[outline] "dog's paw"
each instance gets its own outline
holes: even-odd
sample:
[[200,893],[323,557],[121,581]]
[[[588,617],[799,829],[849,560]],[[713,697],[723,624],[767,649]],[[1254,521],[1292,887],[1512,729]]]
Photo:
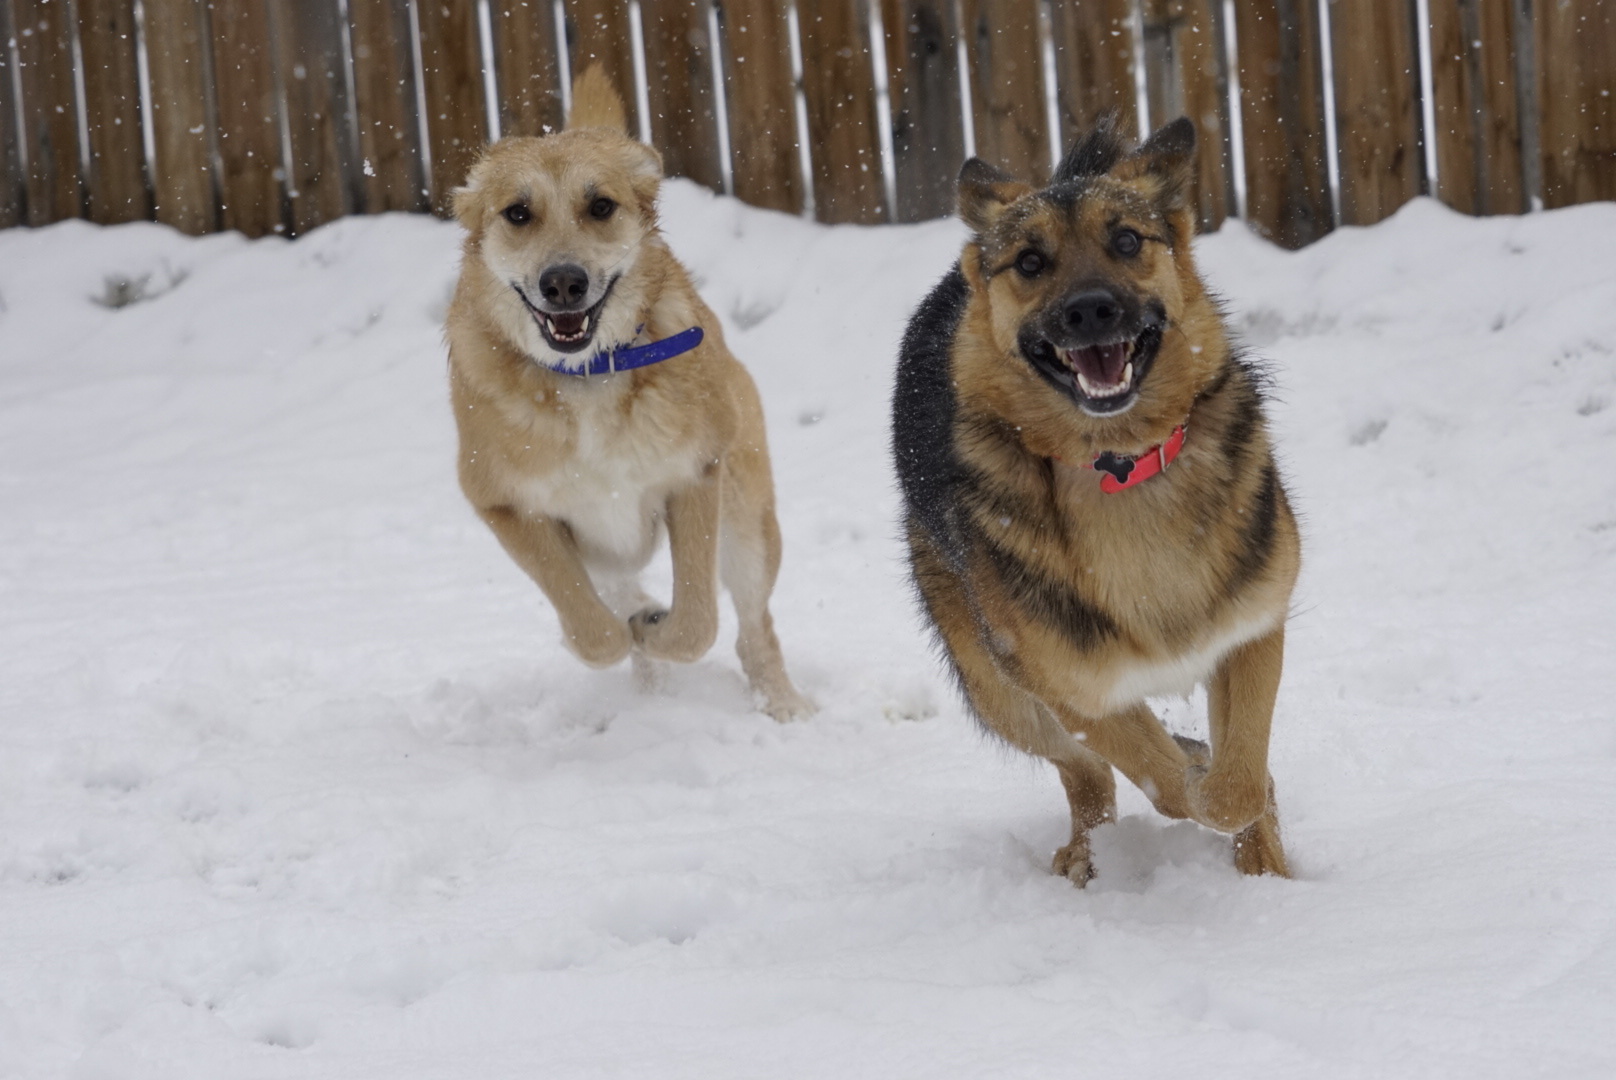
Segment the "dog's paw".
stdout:
[[1095,877],[1095,871],[1092,863],[1089,842],[1085,839],[1075,840],[1057,850],[1054,855],[1052,869],[1057,876],[1065,877],[1079,888],[1085,887],[1087,883]]
[[615,620],[602,619],[585,627],[567,629],[564,633],[565,643],[579,658],[592,667],[601,668],[612,666],[627,656],[633,642],[628,626]]
[[1206,766],[1194,765],[1186,771],[1186,789],[1193,819],[1220,832],[1237,833],[1249,826],[1261,816],[1267,805],[1268,793],[1264,783],[1251,783],[1249,778],[1215,770]]
[[760,692],[763,699],[763,711],[777,722],[785,723],[808,718],[818,711],[818,705],[810,698],[802,694],[793,687],[788,686],[782,689]]
[[1286,878],[1291,877],[1281,841],[1277,821],[1274,817],[1264,816],[1235,835],[1233,843],[1234,857],[1237,869],[1243,874],[1253,876],[1268,875]]
[[716,612],[711,618],[682,618],[675,612],[659,607],[645,608],[630,617],[629,626],[635,643],[651,658],[688,664],[700,658],[712,647],[717,634],[717,621]]

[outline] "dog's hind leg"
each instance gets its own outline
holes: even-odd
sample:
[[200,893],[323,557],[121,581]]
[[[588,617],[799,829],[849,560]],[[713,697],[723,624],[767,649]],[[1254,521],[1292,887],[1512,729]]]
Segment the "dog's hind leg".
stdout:
[[813,714],[816,705],[794,687],[787,673],[768,604],[779,571],[782,543],[773,505],[772,481],[766,455],[761,449],[734,449],[727,460],[719,550],[719,577],[730,592],[738,619],[737,654],[753,690],[763,699],[765,712],[782,722]]
[[1290,876],[1280,837],[1274,786],[1267,767],[1270,727],[1283,661],[1283,629],[1279,628],[1230,652],[1208,685],[1209,715],[1212,744],[1211,763],[1192,768],[1189,791],[1195,818],[1214,828],[1235,834],[1235,860],[1242,873]]

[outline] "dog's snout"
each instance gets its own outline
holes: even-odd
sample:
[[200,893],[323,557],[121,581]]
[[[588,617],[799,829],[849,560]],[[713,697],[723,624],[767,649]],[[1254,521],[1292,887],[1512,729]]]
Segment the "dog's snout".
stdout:
[[565,310],[581,307],[589,288],[588,272],[576,264],[563,264],[547,268],[539,277],[539,290],[544,301],[552,307]]
[[1106,289],[1097,288],[1086,290],[1067,299],[1063,312],[1066,325],[1071,332],[1087,335],[1104,334],[1119,328],[1123,317],[1123,305],[1113,293]]

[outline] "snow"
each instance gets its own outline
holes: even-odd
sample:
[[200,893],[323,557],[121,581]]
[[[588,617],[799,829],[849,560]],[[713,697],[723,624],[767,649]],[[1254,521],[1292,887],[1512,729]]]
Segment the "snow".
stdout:
[[[1240,878],[1222,836],[1158,817],[1124,784],[1120,820],[1096,835],[1098,879],[1084,892],[1047,872],[1068,825],[1054,770],[988,742],[964,716],[929,651],[904,585],[885,423],[896,341],[910,309],[955,258],[959,225],[832,229],[751,209],[676,181],[664,191],[666,228],[764,390],[787,550],[774,610],[792,673],[823,710],[783,727],[752,710],[726,625],[715,652],[644,695],[623,668],[593,673],[561,650],[555,616],[463,503],[455,484],[440,327],[458,251],[452,225],[403,215],[346,219],[292,242],[71,223],[0,236],[0,1078],[894,1076],[1590,1077],[1616,1075],[1616,678],[1616,204],[1472,221],[1419,199],[1388,221],[1285,254],[1234,224],[1198,243],[1203,268],[1277,381],[1273,417],[1307,538],[1272,757],[1296,881]],[[1177,731],[1205,729],[1200,698],[1161,704]]]

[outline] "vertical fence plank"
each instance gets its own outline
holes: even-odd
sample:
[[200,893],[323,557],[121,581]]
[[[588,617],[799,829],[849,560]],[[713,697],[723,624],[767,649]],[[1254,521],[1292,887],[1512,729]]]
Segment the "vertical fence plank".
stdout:
[[962,25],[967,47],[976,155],[1028,181],[1039,182],[1050,173],[1050,139],[1043,88],[1037,0],[961,0]]
[[713,47],[709,31],[710,0],[641,0],[647,92],[652,140],[661,152],[668,175],[684,176],[719,192],[724,189],[719,150],[716,96],[713,81]]
[[12,0],[22,94],[22,142],[26,149],[26,198],[28,223],[37,226],[84,214],[72,58],[73,29],[67,18],[67,4],[42,0]]
[[1525,208],[1514,58],[1514,28],[1510,0],[1430,0],[1434,130],[1439,198],[1456,209],[1471,214],[1516,213]]
[[1104,113],[1116,110],[1121,131],[1130,135],[1139,131],[1136,86],[1133,71],[1135,59],[1131,0],[1095,0],[1081,3],[1054,3],[1051,10],[1057,73],[1057,95],[1063,145],[1069,147],[1090,130]]
[[795,214],[803,212],[804,194],[799,157],[789,32],[784,0],[718,0],[732,156],[732,179],[735,196],[751,204]]
[[148,219],[151,215],[151,200],[146,183],[133,0],[77,0],[76,11],[83,63],[87,132],[90,154],[87,182],[89,217],[102,224]]
[[210,89],[203,53],[205,48],[204,23],[198,0],[144,0],[144,27],[151,95],[155,156],[152,179],[156,219],[185,233],[198,235],[214,231],[218,226],[210,135]]
[[1423,169],[1420,139],[1418,51],[1413,36],[1415,26],[1412,0],[1331,0],[1330,9],[1339,154],[1341,220],[1344,224],[1367,225],[1383,220],[1420,192]]
[[881,0],[885,31],[891,108],[897,221],[921,221],[948,215],[954,208],[955,178],[964,159],[964,147],[954,0]]
[[453,190],[464,182],[472,164],[486,140],[486,110],[476,0],[420,0],[419,7],[422,64],[430,146],[432,207],[436,213],[447,216],[451,211]]
[[1231,181],[1229,156],[1226,149],[1226,83],[1223,74],[1219,13],[1213,9],[1214,0],[1144,0],[1143,11],[1148,96],[1151,121],[1157,126],[1186,115],[1197,125],[1197,166],[1191,195],[1202,231],[1215,231],[1229,214]]
[[805,89],[813,163],[815,208],[819,220],[829,223],[878,223],[886,220],[869,36],[862,3],[857,0],[824,0],[799,9]]
[[1543,206],[1551,208],[1598,200],[1616,199],[1616,4],[1608,0],[1533,0],[1538,80]]
[[550,0],[493,0],[492,15],[502,135],[536,136],[562,129],[564,121],[555,36],[555,22]]
[[279,124],[268,11],[262,0],[209,0],[217,104],[221,226],[253,237],[285,231],[280,152]]
[[565,20],[570,71],[575,79],[591,64],[600,63],[624,102],[629,132],[637,137],[639,120],[630,26],[626,0],[565,0]]
[[284,94],[291,154],[287,181],[292,233],[299,234],[354,211],[357,200],[351,177],[356,165],[349,124],[346,80],[343,68],[340,12],[334,0],[270,0],[272,14],[276,21],[277,63]]
[[361,203],[365,212],[418,211],[427,208],[427,183],[422,160],[416,104],[416,87],[411,54],[407,0],[348,0],[354,69]]
[[1269,239],[1292,249],[1314,242],[1332,229],[1332,213],[1325,150],[1322,80],[1316,3],[1312,0],[1245,0],[1235,5],[1249,223]]
[[24,194],[25,188],[18,155],[19,137],[16,127],[16,103],[13,92],[13,72],[8,42],[14,37],[9,0],[0,0],[0,229],[23,224],[26,217]]

